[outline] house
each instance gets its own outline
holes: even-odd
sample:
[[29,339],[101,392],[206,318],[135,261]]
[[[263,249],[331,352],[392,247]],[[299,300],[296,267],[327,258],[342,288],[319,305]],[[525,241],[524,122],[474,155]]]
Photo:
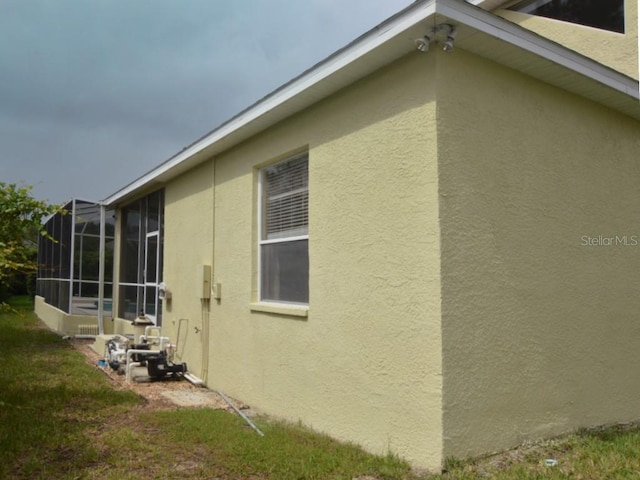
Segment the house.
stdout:
[[445,458],[478,455],[586,426],[639,419],[640,371],[640,125],[637,0],[606,1],[606,16],[575,9],[575,2],[419,0],[102,202],[116,211],[112,332],[125,332],[141,311],[177,344],[177,358],[208,384],[273,415],[295,421],[377,453],[394,452],[419,467],[438,470]]

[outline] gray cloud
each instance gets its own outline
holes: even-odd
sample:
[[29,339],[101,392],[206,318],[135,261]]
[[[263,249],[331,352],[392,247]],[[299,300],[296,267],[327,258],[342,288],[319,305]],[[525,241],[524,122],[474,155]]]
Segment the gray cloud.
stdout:
[[410,3],[410,0],[249,0],[242,2],[202,0],[92,0],[1,0],[0,9],[0,181],[35,184],[35,195],[57,203],[74,196],[99,200],[140,176],[242,109]]

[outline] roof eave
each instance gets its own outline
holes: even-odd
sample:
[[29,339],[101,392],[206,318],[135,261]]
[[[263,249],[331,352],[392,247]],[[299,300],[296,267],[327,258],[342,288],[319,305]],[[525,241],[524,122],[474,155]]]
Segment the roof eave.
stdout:
[[[505,44],[534,58],[553,64],[567,74],[584,78],[592,89],[595,83],[605,90],[620,93],[616,101],[624,103],[624,98],[638,99],[638,82],[633,79],[482,9],[498,0],[473,0],[468,3],[458,0],[424,0],[416,2],[249,107],[148,173],[106,198],[103,202],[107,207],[121,204],[153,186],[162,184],[214,155],[218,154],[289,116],[296,113],[393,61],[415,50],[413,40],[425,34],[430,26],[443,21],[448,21],[489,38],[490,42],[478,50],[471,41],[465,44],[464,34],[457,33],[456,47],[468,50],[499,62],[490,47]],[[535,77],[542,77],[533,69],[522,63],[518,65],[508,65]],[[633,116],[640,119],[640,111],[633,110]],[[601,103],[608,101],[606,95],[602,94]],[[560,83],[559,88],[574,88]]]
[[[140,189],[144,189],[151,183],[161,181],[169,172],[205,150],[209,151],[209,156],[220,152],[222,148],[214,148],[219,145],[228,148],[233,144],[245,139],[250,135],[243,135],[243,130],[250,130],[252,134],[256,132],[248,127],[257,123],[262,124],[257,131],[261,130],[276,122],[259,122],[263,119],[274,116],[278,120],[295,113],[307,106],[304,101],[293,102],[305,93],[310,99],[309,106],[327,95],[319,95],[319,84],[326,83],[329,91],[333,90],[329,84],[343,71],[347,77],[349,73],[344,71],[356,61],[371,53],[390,40],[435,14],[436,0],[427,0],[416,2],[336,52],[244,110],[162,164],[104,200],[105,205],[115,205],[132,196]],[[276,114],[278,109],[283,109],[284,116]],[[237,141],[231,141],[234,136]],[[296,104],[291,108],[290,103]],[[339,78],[337,84],[341,83]]]

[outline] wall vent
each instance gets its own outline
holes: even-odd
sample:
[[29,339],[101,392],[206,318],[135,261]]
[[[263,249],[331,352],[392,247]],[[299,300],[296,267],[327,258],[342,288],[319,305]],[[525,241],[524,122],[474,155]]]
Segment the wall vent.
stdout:
[[79,325],[78,328],[78,334],[81,335],[98,335],[98,326],[96,325]]

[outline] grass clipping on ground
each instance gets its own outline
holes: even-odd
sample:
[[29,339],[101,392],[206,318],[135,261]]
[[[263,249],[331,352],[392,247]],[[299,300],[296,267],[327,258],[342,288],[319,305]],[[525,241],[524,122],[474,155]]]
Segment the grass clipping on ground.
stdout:
[[340,443],[301,427],[259,417],[253,420],[266,435],[261,438],[237,416],[223,411],[207,409],[159,409],[133,391],[113,388],[113,383],[65,340],[47,330],[36,320],[29,303],[13,304],[14,311],[0,312],[0,479],[202,479],[348,479],[371,480],[394,479],[587,479],[640,478],[640,430],[637,425],[586,431],[560,439],[523,447],[484,459],[465,461],[447,460],[443,476],[432,476],[412,472],[407,464],[392,456],[378,457],[367,454],[357,447]]

